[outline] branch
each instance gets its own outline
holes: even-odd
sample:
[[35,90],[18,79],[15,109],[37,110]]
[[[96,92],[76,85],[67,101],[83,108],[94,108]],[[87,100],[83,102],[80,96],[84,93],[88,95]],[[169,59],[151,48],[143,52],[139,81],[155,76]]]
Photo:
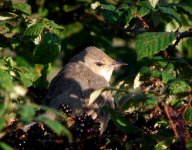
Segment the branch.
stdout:
[[135,13],[134,16],[138,18],[141,22],[143,26],[145,29],[149,29],[149,27],[145,20],[137,13]]
[[172,47],[173,48],[177,46],[181,39],[185,38],[192,37],[192,28],[188,29],[190,30],[184,32],[180,32],[176,31],[176,35],[177,37],[176,41]]
[[166,104],[164,104],[164,110],[170,124],[170,126],[172,129],[177,140],[178,138],[179,140],[179,136],[174,124],[169,113],[168,106],[167,108]]

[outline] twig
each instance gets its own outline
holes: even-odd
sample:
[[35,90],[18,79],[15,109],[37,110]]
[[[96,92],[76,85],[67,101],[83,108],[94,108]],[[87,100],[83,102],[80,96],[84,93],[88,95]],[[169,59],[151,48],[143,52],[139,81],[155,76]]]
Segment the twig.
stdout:
[[144,28],[149,29],[149,27],[145,20],[137,13],[135,13],[134,16],[138,18],[141,22]]
[[177,46],[181,39],[185,38],[192,37],[192,29],[191,27],[188,31],[180,32],[176,31],[175,33],[176,33],[177,38],[173,46],[172,47],[173,49],[176,45]]
[[186,106],[183,112],[183,116],[187,110],[190,106],[192,101],[192,95],[190,95],[190,97],[189,101]]
[[169,113],[168,108],[166,104],[164,104],[164,110],[170,124],[170,126],[172,129],[177,140],[178,138],[179,140],[179,136],[174,124]]

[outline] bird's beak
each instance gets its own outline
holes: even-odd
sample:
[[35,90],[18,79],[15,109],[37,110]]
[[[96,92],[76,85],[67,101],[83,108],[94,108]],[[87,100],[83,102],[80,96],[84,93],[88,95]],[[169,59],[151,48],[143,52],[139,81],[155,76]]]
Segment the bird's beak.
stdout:
[[115,61],[112,65],[114,68],[118,68],[122,66],[127,66],[129,64],[120,62]]

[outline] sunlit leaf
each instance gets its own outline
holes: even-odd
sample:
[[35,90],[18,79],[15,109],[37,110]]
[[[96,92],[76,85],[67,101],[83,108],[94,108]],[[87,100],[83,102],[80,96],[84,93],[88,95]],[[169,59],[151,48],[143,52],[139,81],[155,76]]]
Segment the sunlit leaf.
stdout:
[[91,93],[89,100],[89,105],[91,105],[102,93],[104,89],[105,88],[100,88],[102,89],[96,90],[95,91]]
[[167,150],[168,146],[168,145],[167,141],[160,141],[160,143],[159,141],[157,145],[156,143],[155,150]]
[[15,3],[13,3],[13,8],[16,10],[26,14],[29,15],[31,14],[31,9],[30,5],[26,4],[28,3],[17,2]]
[[180,18],[178,13],[173,9],[169,7],[159,7],[160,11],[170,16],[175,19],[176,19],[176,20],[181,26],[182,23],[181,18]]
[[178,94],[188,92],[192,89],[191,88],[186,82],[182,80],[177,79],[172,82],[170,84],[168,88],[168,89],[171,94]]
[[144,33],[137,36],[136,41],[136,46],[137,60],[139,60],[145,57],[148,57],[158,53],[159,52],[163,50],[169,46],[173,41],[174,40],[176,39],[176,35],[172,32],[147,32],[149,33]]
[[142,17],[143,17],[148,14],[149,14],[150,11],[151,10],[146,7],[142,7],[136,12]]
[[167,82],[176,78],[176,75],[175,74],[164,71],[162,71],[162,81],[165,83],[169,83]]
[[148,1],[152,4],[150,5],[155,8],[157,4],[159,1],[160,0],[150,0]]
[[28,28],[25,30],[24,35],[24,36],[35,37],[39,36],[42,32],[45,27],[46,26],[42,23],[37,23],[33,25],[32,25]]

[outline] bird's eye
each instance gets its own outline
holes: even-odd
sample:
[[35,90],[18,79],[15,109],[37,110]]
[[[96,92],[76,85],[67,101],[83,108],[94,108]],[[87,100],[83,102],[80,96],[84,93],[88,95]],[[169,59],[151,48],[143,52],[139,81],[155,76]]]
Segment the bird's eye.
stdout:
[[97,67],[98,66],[102,66],[104,64],[100,62],[96,62]]

